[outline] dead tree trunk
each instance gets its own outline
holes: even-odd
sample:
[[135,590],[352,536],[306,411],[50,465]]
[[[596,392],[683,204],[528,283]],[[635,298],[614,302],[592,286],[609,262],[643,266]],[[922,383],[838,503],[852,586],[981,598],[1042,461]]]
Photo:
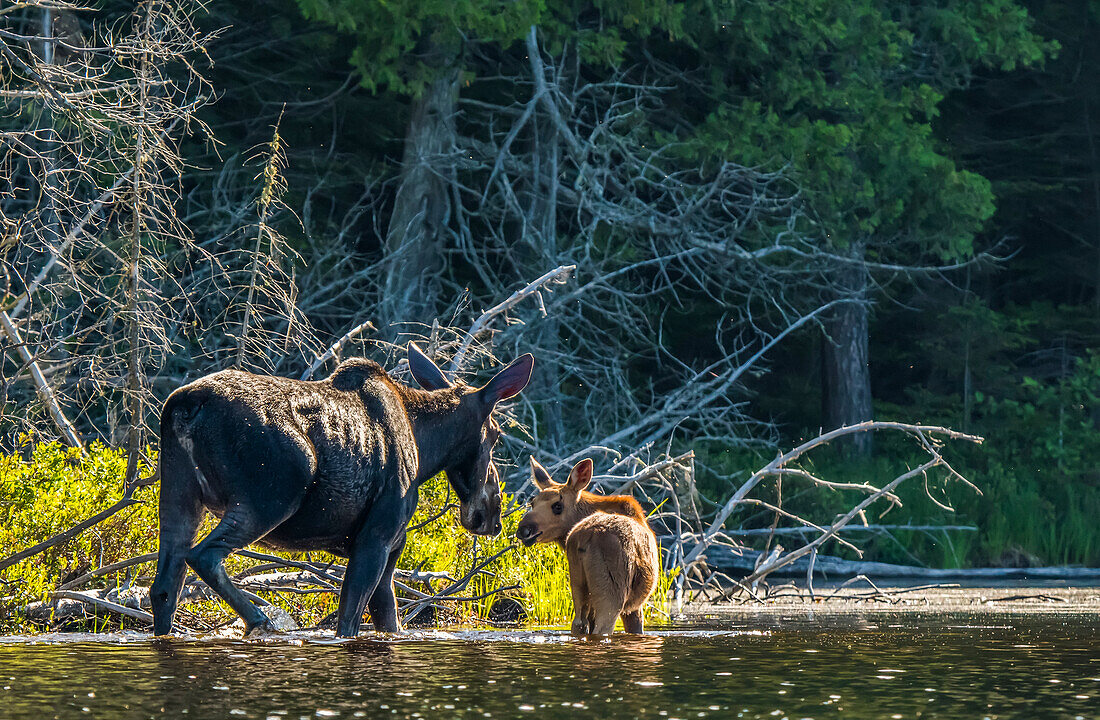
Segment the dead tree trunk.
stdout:
[[[846,254],[856,262],[843,264],[837,271],[837,282],[842,291],[854,301],[839,304],[824,322],[826,335],[823,342],[822,371],[823,406],[824,428],[831,429],[856,424],[873,419],[869,366],[868,336],[867,273],[863,265],[864,249],[863,244],[855,244]],[[843,438],[841,445],[845,452],[855,457],[866,458],[872,454],[872,437],[869,432]]]
[[[558,254],[557,221],[561,140],[556,126],[547,118],[541,118],[534,125],[534,137],[532,145],[533,174],[527,211],[526,234],[525,240],[534,266],[531,270],[539,270],[553,266]],[[561,398],[561,370],[558,359],[560,352],[560,321],[555,315],[544,318],[537,339],[543,364],[536,378],[538,392],[532,396],[542,400],[542,420],[541,437],[553,447],[558,446],[565,440]]]
[[143,404],[145,388],[144,357],[142,338],[142,266],[144,222],[148,190],[144,176],[146,148],[147,115],[149,101],[150,51],[153,41],[153,27],[157,9],[152,2],[144,7],[143,29],[139,36],[142,50],[138,66],[138,103],[139,121],[135,127],[131,202],[132,218],[127,276],[128,280],[125,318],[128,325],[127,398],[129,421],[127,440],[127,462],[126,485],[132,484],[137,477],[139,460],[144,439],[144,413]]
[[[60,194],[59,175],[57,171],[59,139],[58,124],[50,105],[44,103],[43,110],[42,155],[45,161],[43,172],[43,199],[44,203],[43,224],[43,236],[48,246],[55,246],[61,235],[57,200]],[[49,8],[42,10],[41,30],[42,36],[42,62],[45,67],[55,63],[55,43],[54,28],[57,11]]]
[[443,239],[450,216],[450,192],[454,173],[451,155],[454,151],[459,69],[451,56],[440,61],[440,73],[413,102],[411,116],[406,136],[400,180],[385,242],[386,266],[383,306],[384,319],[387,323],[399,320],[432,322],[438,303],[438,275],[442,268]]

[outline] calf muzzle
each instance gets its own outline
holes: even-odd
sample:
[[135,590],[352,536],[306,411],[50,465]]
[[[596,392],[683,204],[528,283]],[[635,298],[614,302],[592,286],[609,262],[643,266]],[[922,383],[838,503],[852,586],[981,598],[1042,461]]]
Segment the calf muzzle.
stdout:
[[531,546],[542,533],[538,529],[535,523],[524,521],[518,526],[516,533],[517,539],[526,546]]

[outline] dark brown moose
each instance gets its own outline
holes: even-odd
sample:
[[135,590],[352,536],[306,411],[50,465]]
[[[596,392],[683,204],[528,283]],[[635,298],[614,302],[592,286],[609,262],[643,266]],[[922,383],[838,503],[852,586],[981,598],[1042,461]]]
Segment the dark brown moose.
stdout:
[[591,459],[581,460],[572,470],[565,484],[554,483],[546,470],[532,457],[531,462],[533,479],[540,491],[531,501],[529,510],[519,524],[516,537],[528,547],[535,542],[555,542],[564,548],[567,556],[574,612],[573,634],[611,634],[616,620],[621,615],[625,631],[633,633],[643,633],[642,607],[657,585],[658,553],[655,537],[638,502],[630,495],[602,496],[585,491],[594,473]]
[[[534,363],[529,353],[510,364],[479,389],[452,382],[411,342],[407,352],[411,373],[424,390],[409,388],[393,380],[377,363],[364,359],[347,359],[325,381],[305,382],[232,370],[220,371],[177,389],[167,400],[161,414],[160,456],[159,557],[151,594],[155,635],[170,633],[187,564],[244,619],[247,633],[256,628],[273,629],[271,621],[228,578],[222,562],[233,551],[253,543],[289,550],[323,550],[349,559],[339,599],[337,636],[356,636],[366,604],[377,631],[400,630],[392,579],[422,482],[443,470],[460,502],[460,523],[473,534],[494,535],[501,531],[499,482],[491,451],[501,432],[493,418],[495,404],[519,393],[527,385]],[[199,544],[191,547],[205,506],[221,521]]]

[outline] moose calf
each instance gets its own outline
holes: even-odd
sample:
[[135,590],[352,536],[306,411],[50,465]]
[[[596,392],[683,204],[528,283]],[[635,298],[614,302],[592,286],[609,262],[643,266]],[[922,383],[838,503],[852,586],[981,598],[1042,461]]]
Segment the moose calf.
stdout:
[[540,491],[530,503],[530,508],[518,526],[516,537],[528,547],[536,542],[557,542],[566,551],[574,607],[573,634],[611,634],[616,620],[621,615],[626,632],[639,633],[643,631],[642,607],[655,588],[658,574],[658,555],[655,537],[638,502],[631,496],[601,496],[585,491],[593,475],[593,461],[585,458],[573,468],[565,484],[554,483],[546,469],[531,457],[533,479]]

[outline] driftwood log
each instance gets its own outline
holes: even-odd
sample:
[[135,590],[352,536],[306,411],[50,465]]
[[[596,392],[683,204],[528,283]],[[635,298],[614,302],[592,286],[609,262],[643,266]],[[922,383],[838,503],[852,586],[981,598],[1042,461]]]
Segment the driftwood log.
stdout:
[[[833,556],[818,554],[813,567],[813,575],[830,580],[839,580],[863,575],[875,580],[883,579],[943,580],[947,581],[968,580],[1054,580],[1087,581],[1100,580],[1100,568],[1060,566],[1021,568],[994,568],[942,569],[877,562],[847,560]],[[765,552],[745,548],[740,550],[723,545],[714,545],[706,552],[705,561],[708,568],[734,576],[749,574],[757,569]],[[790,577],[804,577],[811,564],[806,556],[774,571],[775,575]]]

